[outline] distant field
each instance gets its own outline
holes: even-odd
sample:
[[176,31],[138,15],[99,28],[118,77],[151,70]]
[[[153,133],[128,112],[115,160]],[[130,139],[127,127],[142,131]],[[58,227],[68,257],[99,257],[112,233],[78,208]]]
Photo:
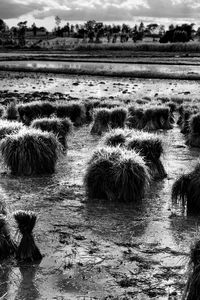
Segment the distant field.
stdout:
[[135,51],[166,52],[194,52],[192,53],[200,52],[200,42],[180,43],[169,43],[163,44],[155,42],[156,43],[144,43],[140,42],[142,43],[131,43],[103,44],[79,44],[76,48],[75,46],[75,50],[80,51],[99,51],[103,50],[108,51]]

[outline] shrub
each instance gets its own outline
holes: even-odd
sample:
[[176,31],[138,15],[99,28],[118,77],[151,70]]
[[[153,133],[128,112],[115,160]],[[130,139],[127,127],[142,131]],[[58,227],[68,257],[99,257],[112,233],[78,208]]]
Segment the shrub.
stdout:
[[17,211],[14,213],[14,217],[17,223],[20,234],[21,233],[22,237],[21,241],[18,247],[17,246],[16,257],[19,261],[33,262],[42,259],[42,256],[37,246],[36,246],[32,232],[35,226],[36,220],[37,219],[36,214],[30,211]]
[[110,110],[108,109],[102,108],[98,108],[100,109],[96,109],[94,113],[94,120],[92,125],[91,132],[92,134],[96,134],[101,135],[101,134],[109,129],[110,115]]
[[55,171],[55,166],[58,156],[59,151],[61,146],[54,134],[34,129],[24,129],[15,134],[9,135],[2,140],[0,146],[4,162],[10,169],[12,174],[17,175],[23,175],[50,174]]
[[3,139],[7,135],[16,133],[25,126],[21,123],[16,121],[0,120],[0,139]]
[[82,103],[78,103],[74,102],[75,103],[59,104],[57,106],[56,111],[57,117],[61,118],[65,118],[68,117],[72,121],[75,126],[81,126],[86,120],[86,114],[85,107]]
[[110,113],[110,124],[111,128],[124,128],[127,116],[127,110],[124,108],[120,107],[118,108],[113,108]]
[[190,213],[199,213],[200,211],[200,164],[197,164],[195,168],[192,172],[183,175],[174,182],[172,189],[172,200],[176,203],[181,203],[184,208],[187,207],[187,212]]
[[112,200],[124,202],[136,202],[142,199],[144,195],[147,185],[149,181],[149,176],[148,169],[143,159],[140,155],[133,151],[129,151],[118,148],[111,148],[107,147],[96,151],[89,162],[86,172],[84,181],[85,183],[87,193],[89,198],[92,198]]
[[166,177],[167,175],[160,159],[160,158],[163,153],[163,148],[162,141],[159,137],[154,134],[152,134],[140,131],[136,132],[137,131],[133,132],[131,138],[128,139],[126,145],[128,150],[132,149],[139,152],[144,158],[152,176],[155,179],[162,179]]
[[18,104],[17,107],[19,115],[21,121],[27,125],[29,125],[33,119],[45,117],[49,117],[53,114],[55,113],[56,107],[55,105],[51,103],[46,101],[44,102],[39,101],[35,101],[33,102],[22,104]]
[[73,126],[71,120],[68,118],[63,119],[57,118],[43,118],[41,119],[36,119],[31,123],[31,127],[36,129],[40,129],[43,131],[53,132],[58,138],[59,141],[63,146],[65,149],[67,146],[66,139],[67,135],[71,132]]

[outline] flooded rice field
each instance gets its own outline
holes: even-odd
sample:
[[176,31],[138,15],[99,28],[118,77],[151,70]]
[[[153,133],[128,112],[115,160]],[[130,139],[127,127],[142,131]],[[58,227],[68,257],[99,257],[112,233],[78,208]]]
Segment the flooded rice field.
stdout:
[[[142,203],[135,206],[96,200],[90,201],[86,199],[83,182],[87,162],[93,150],[97,148],[100,143],[100,138],[90,134],[90,126],[84,126],[75,129],[69,138],[69,147],[67,152],[59,158],[55,174],[50,176],[36,177],[21,177],[11,176],[1,162],[1,173],[0,180],[1,196],[6,202],[9,212],[19,209],[33,210],[39,214],[39,218],[35,230],[36,241],[44,257],[39,265],[19,265],[14,261],[6,261],[1,264],[0,283],[0,299],[53,299],[181,299],[186,279],[185,275],[191,243],[198,234],[199,226],[199,217],[186,217],[180,207],[171,206],[171,188],[174,181],[179,175],[192,170],[199,156],[199,150],[188,148],[178,126],[174,125],[173,129],[168,131],[161,131],[157,133],[163,138],[165,152],[162,160],[168,174],[167,178],[159,182],[152,184]],[[66,97],[70,96],[81,100],[90,97],[134,97],[138,98],[146,96],[184,96],[190,94],[191,99],[199,96],[199,82],[188,82],[149,80],[102,79],[93,77],[59,76],[35,74],[1,73],[0,89],[20,94],[25,92],[46,91],[64,93]]]
[[72,72],[76,72],[74,71],[87,73],[89,74],[95,72],[95,74],[99,72],[100,74],[117,75],[121,72],[125,77],[127,73],[129,77],[130,76],[141,72],[149,74],[170,74],[178,76],[193,75],[200,75],[200,65],[186,65],[188,66],[180,65],[170,65],[162,63],[163,64],[150,64],[146,63],[138,64],[137,63],[131,64],[103,62],[82,62],[52,61],[42,61],[30,60],[26,61],[0,61],[0,68],[4,68],[6,70],[18,70],[16,69],[32,70],[36,71],[37,70],[49,71],[54,70],[60,71],[64,73]]

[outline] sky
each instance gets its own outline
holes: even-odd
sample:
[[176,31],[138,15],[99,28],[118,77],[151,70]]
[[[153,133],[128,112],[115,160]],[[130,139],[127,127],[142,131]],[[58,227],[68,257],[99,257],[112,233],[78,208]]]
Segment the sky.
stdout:
[[133,25],[142,21],[145,23],[158,23],[167,26],[172,23],[177,24],[186,23],[195,23],[197,27],[200,26],[200,0],[0,0],[0,18],[4,20],[9,27],[16,26],[19,21],[28,21],[28,26],[31,26],[35,22],[37,26],[43,26],[50,30],[55,26],[55,16],[59,16],[62,21],[61,26],[65,24],[69,21],[71,23],[83,23],[89,20],[94,20],[106,23],[117,24],[128,23],[129,25]]

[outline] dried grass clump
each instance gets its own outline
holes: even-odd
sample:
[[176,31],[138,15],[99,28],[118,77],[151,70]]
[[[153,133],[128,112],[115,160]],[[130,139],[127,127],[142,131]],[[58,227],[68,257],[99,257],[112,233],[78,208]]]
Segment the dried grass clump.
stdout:
[[160,159],[164,151],[163,150],[163,146],[162,141],[157,135],[141,131],[133,131],[131,136],[127,141],[126,146],[128,150],[132,149],[138,152],[143,156],[145,161],[149,168],[151,175],[154,179],[161,179],[166,178],[167,174]]
[[16,221],[20,232],[22,236],[21,242],[17,248],[16,254],[16,258],[20,261],[30,262],[37,261],[42,259],[42,256],[37,246],[36,246],[32,232],[35,226],[37,217],[35,213],[30,211],[23,211],[19,210],[21,211],[16,211],[14,214],[15,221]]
[[22,103],[17,105],[17,107],[19,115],[21,121],[27,125],[30,125],[31,121],[37,118],[48,117],[49,117],[56,112],[56,108],[55,104],[53,104],[47,101],[44,102],[40,101],[33,101],[35,102],[25,103],[24,104]]
[[100,100],[96,100],[88,99],[84,101],[85,110],[86,116],[86,123],[91,123],[93,119],[93,109],[97,108],[97,106],[98,108],[100,104]]
[[176,203],[181,203],[184,209],[187,208],[187,212],[190,213],[195,214],[200,212],[200,164],[198,163],[193,171],[187,174],[182,175],[182,176],[175,181],[172,187],[172,200]]
[[128,109],[128,115],[127,122],[126,122],[128,127],[131,128],[135,129],[139,129],[139,130],[143,129],[145,125],[144,120],[144,110],[143,108],[139,108],[132,106],[131,105]]
[[129,151],[118,148],[103,148],[96,151],[89,162],[86,172],[84,181],[87,193],[89,198],[105,199],[114,201],[129,202],[136,202],[141,200],[146,190],[147,185],[149,181],[149,174],[148,169],[143,159],[140,155],[133,151]]
[[14,243],[11,238],[9,229],[6,217],[5,216],[5,215],[0,214],[0,260],[3,259],[7,258],[14,254],[16,250],[16,246]]
[[73,123],[75,126],[79,126],[83,125],[86,120],[86,112],[85,107],[83,103],[71,102],[70,102],[66,104],[58,104],[56,110],[56,114],[58,118],[70,118],[70,119]]
[[162,129],[164,130],[168,130],[173,128],[171,122],[171,115],[169,107],[161,107],[155,106],[157,107],[151,107],[146,109],[144,115],[145,123],[144,130],[151,131]]
[[125,126],[125,124],[127,116],[127,110],[124,108],[120,107],[118,108],[113,108],[110,113],[110,127],[113,128],[124,128]]
[[200,113],[191,117],[191,119],[189,121],[189,133],[187,137],[186,144],[193,147],[200,147]]
[[10,169],[12,174],[17,175],[27,175],[25,176],[40,174],[50,174],[54,172],[56,163],[61,146],[54,134],[34,129],[24,129],[15,134],[9,135],[1,141],[0,147],[4,162]]
[[19,116],[19,115],[16,103],[15,101],[11,102],[7,105],[7,106],[5,111],[3,115],[3,119],[4,118],[8,120],[18,120]]
[[0,120],[0,139],[2,139],[7,136],[5,135],[13,134],[19,132],[19,130],[23,129],[24,127],[25,126],[21,123],[16,121]]
[[200,242],[198,239],[191,248],[190,259],[188,269],[188,277],[186,285],[182,298],[182,300],[196,300],[200,299]]
[[182,114],[181,121],[180,125],[181,133],[186,134],[188,134],[190,131],[190,118],[192,115],[192,114],[191,110],[185,110]]
[[5,109],[3,105],[0,105],[0,118],[2,118],[3,117],[5,113]]
[[53,117],[55,118],[48,118],[36,119],[31,123],[31,127],[36,129],[40,129],[43,131],[51,132],[55,134],[57,137],[59,141],[63,146],[65,148],[67,148],[67,144],[66,139],[67,135],[71,132],[73,125],[70,119],[68,118],[63,119],[57,118]]
[[92,125],[91,132],[91,134],[94,134],[101,135],[103,132],[108,131],[109,127],[110,119],[110,110],[108,109],[102,108],[98,108],[100,109],[96,109],[94,113],[94,121]]
[[103,142],[105,145],[114,147],[119,146],[124,146],[128,136],[131,136],[131,132],[130,130],[126,130],[118,128],[117,129],[111,130],[107,133],[105,135],[103,138]]

